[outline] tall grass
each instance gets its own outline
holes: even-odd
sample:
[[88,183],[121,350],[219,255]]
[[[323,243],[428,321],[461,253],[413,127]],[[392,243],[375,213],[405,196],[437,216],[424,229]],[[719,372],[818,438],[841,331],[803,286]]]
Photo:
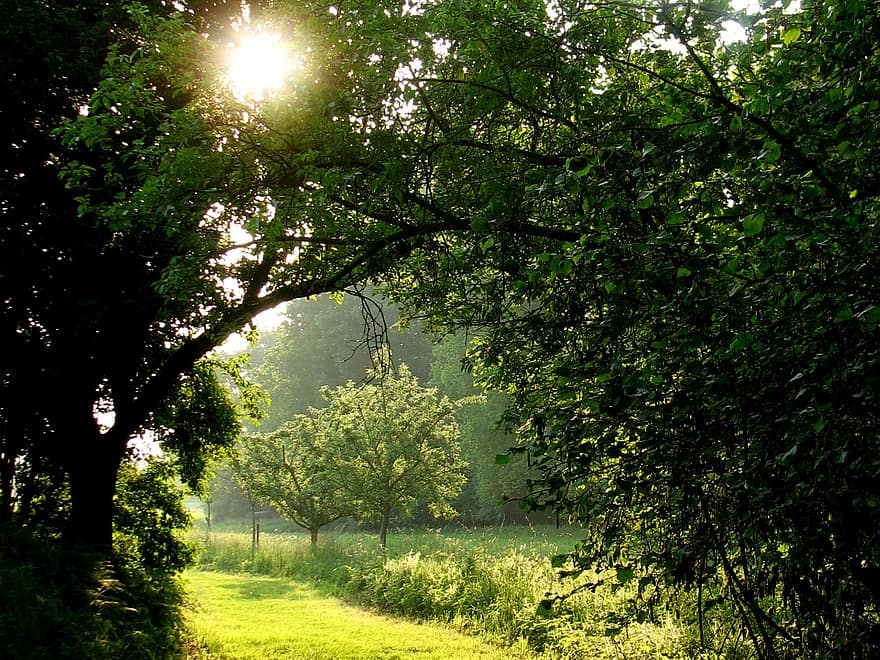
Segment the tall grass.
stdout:
[[363,605],[417,619],[443,621],[459,628],[513,644],[523,640],[549,658],[693,658],[689,632],[668,617],[657,623],[635,623],[616,630],[606,625],[610,615],[623,611],[632,594],[623,588],[613,592],[607,588],[580,591],[549,611],[541,605],[549,595],[569,592],[579,584],[561,579],[551,565],[550,556],[572,549],[577,539],[577,532],[546,527],[448,532],[412,532],[390,536],[387,554],[380,551],[377,538],[370,534],[341,532],[324,534],[313,552],[305,535],[285,533],[263,533],[260,546],[252,556],[250,535],[239,533],[215,533],[205,540],[199,562],[201,567],[230,572],[245,572],[310,581],[326,591]]

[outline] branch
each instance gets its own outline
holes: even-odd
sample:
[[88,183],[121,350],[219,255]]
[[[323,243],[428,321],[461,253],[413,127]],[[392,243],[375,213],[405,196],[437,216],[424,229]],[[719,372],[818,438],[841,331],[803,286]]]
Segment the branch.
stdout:
[[667,27],[685,49],[691,59],[700,71],[713,93],[702,97],[712,100],[752,124],[760,128],[775,141],[781,145],[786,152],[790,153],[797,164],[803,169],[812,173],[834,200],[839,207],[845,198],[843,194],[825,173],[817,160],[801,150],[790,136],[783,133],[773,125],[770,120],[747,111],[740,105],[733,101],[726,95],[709,67],[696,52],[692,45],[685,40],[676,26],[670,22]]
[[504,90],[494,86],[472,80],[452,78],[419,78],[414,80],[420,83],[426,82],[431,83],[453,84],[485,90],[497,95],[515,107],[559,123],[569,128],[574,129],[578,128],[576,122],[555,115],[542,109],[534,107],[515,98],[510,94]]

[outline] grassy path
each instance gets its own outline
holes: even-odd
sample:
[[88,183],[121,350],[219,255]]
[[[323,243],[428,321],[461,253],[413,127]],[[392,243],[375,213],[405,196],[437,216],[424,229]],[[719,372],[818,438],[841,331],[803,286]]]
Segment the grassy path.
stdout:
[[195,571],[189,571],[184,576],[194,607],[190,617],[191,627],[199,639],[206,643],[212,658],[235,660],[260,659],[355,660],[391,659],[448,660],[478,658],[505,660],[529,657],[512,649],[503,649],[438,625],[420,624],[378,615],[346,605],[308,585],[278,578]]

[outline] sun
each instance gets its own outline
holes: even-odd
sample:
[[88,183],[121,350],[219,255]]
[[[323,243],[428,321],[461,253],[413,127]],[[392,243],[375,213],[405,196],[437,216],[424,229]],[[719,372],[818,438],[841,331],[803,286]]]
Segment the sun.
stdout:
[[283,87],[294,70],[294,62],[290,48],[282,39],[280,35],[266,32],[252,34],[246,34],[240,39],[239,43],[231,47],[228,58],[227,81],[234,94],[240,98],[250,101],[260,101]]

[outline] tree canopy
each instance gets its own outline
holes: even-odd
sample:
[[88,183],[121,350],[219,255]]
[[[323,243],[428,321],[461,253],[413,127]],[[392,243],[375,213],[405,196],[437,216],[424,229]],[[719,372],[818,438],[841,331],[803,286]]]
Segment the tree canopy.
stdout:
[[[612,568],[624,580],[640,575],[643,596],[664,585],[686,586],[701,594],[715,584],[732,604],[760,657],[832,649],[843,658],[876,644],[877,564],[877,366],[877,166],[878,17],[876,3],[842,2],[731,11],[722,3],[608,3],[586,6],[561,1],[548,7],[472,3],[432,7],[424,12],[444,51],[420,41],[421,68],[408,78],[420,128],[432,145],[420,162],[430,169],[430,203],[471,228],[415,256],[393,285],[416,309],[431,310],[441,326],[477,325],[487,332],[473,357],[485,382],[513,396],[512,422],[523,423],[522,446],[543,473],[534,483],[533,504],[558,507],[586,525],[588,538],[577,553],[585,565]],[[736,19],[746,39],[725,44],[720,35]]]
[[312,546],[315,546],[320,528],[354,512],[349,496],[343,489],[336,471],[336,457],[341,449],[319,416],[297,415],[272,432],[263,434],[251,434],[243,437],[237,448],[237,455],[234,461],[235,471],[247,491],[260,501],[270,505],[280,514],[310,532]]
[[352,291],[353,295],[346,295],[337,300],[323,295],[314,300],[298,300],[289,304],[285,311],[287,320],[272,333],[262,333],[261,342],[269,343],[263,355],[251,360],[250,376],[267,394],[271,402],[265,419],[260,420],[260,431],[271,430],[290,419],[324,403],[321,391],[323,386],[336,387],[351,381],[363,381],[374,357],[388,349],[394,363],[405,362],[419,378],[427,380],[431,355],[430,338],[415,327],[401,331],[398,310],[379,297],[367,297],[366,292]]

